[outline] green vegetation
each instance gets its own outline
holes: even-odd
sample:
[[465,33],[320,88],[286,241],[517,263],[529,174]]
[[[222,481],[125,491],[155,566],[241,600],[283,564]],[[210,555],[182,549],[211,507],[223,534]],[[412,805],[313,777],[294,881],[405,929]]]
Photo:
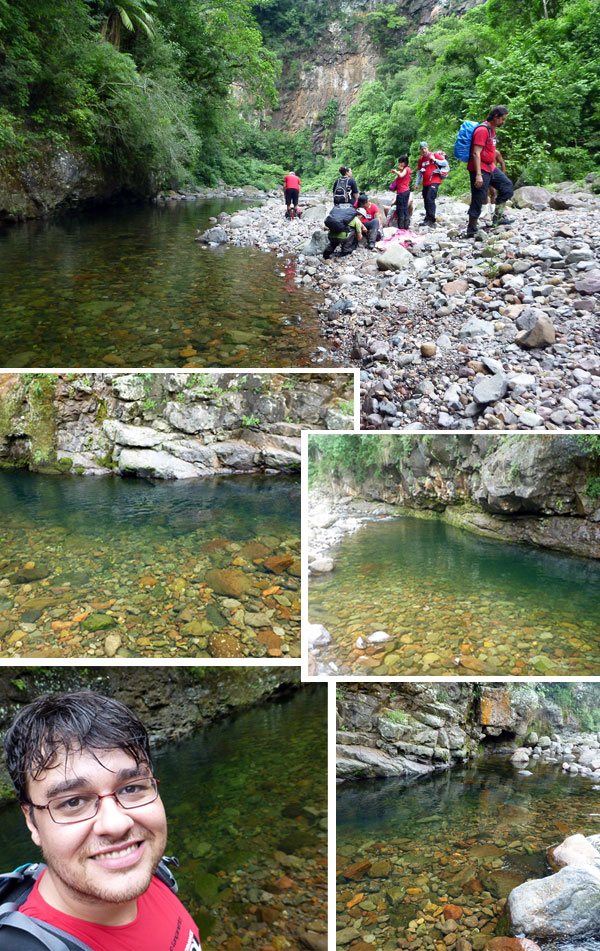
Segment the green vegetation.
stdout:
[[[367,23],[384,56],[376,81],[363,85],[358,102],[350,112],[348,134],[336,142],[336,159],[342,157],[350,165],[362,186],[384,185],[399,153],[410,150],[414,164],[420,139],[426,138],[430,145],[445,150],[450,158],[457,130],[464,118],[484,119],[491,104],[506,103],[510,108],[510,117],[499,138],[509,174],[520,183],[540,184],[583,176],[597,165],[600,146],[598,50],[600,43],[600,0],[550,0],[525,4],[515,0],[490,0],[460,16],[441,17],[431,28],[410,36],[403,44],[391,39],[405,34],[405,25],[399,21],[392,29],[398,4],[388,4],[367,15]],[[455,163],[443,190],[457,193],[468,188],[466,166]]]
[[349,434],[337,436],[312,436],[309,442],[309,479],[316,481],[343,476],[350,473],[362,480],[369,475],[380,476],[385,468],[401,467],[403,461],[413,450],[417,442],[416,437],[405,435],[385,436],[374,436],[358,434]]
[[260,426],[261,422],[260,418],[255,415],[243,415],[241,418],[241,423],[244,428],[255,428]]
[[409,722],[409,715],[405,711],[394,709],[384,709],[382,712],[382,717],[396,724],[403,724]]

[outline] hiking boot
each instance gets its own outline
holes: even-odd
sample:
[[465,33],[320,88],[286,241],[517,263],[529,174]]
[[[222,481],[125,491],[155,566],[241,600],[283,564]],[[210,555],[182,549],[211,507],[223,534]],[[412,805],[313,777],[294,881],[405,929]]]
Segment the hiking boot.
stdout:
[[468,222],[466,233],[466,238],[474,238],[478,233],[478,219],[476,218],[469,217]]
[[514,223],[515,219],[507,217],[505,214],[497,218],[495,214],[492,220],[492,227],[501,226],[505,226]]

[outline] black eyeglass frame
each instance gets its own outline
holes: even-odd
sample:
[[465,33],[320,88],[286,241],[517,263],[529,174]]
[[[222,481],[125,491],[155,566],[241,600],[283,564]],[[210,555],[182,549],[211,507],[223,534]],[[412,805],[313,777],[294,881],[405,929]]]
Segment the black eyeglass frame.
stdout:
[[64,801],[69,798],[68,796],[56,798],[44,805],[40,805],[27,800],[27,805],[40,810],[47,810],[51,819],[55,824],[64,825],[69,825],[87,821],[96,817],[99,811],[101,801],[105,798],[113,798],[119,807],[128,812],[151,804],[156,801],[159,795],[159,788],[160,781],[154,777],[142,777],[154,784],[154,794],[153,798],[136,805],[125,805],[118,799],[118,791],[101,795],[96,795],[95,800],[95,811],[90,815],[80,819],[64,820],[57,820],[52,813],[52,804]]

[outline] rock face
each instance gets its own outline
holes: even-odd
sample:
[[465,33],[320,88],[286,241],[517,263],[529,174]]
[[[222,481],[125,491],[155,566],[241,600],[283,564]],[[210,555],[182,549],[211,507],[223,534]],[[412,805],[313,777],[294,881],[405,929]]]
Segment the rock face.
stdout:
[[[590,480],[595,477],[597,465],[585,445],[575,435],[529,436],[514,434],[499,439],[485,435],[436,436],[430,437],[410,436],[411,448],[401,459],[383,467],[382,471],[354,479],[351,474],[332,482],[332,500],[328,502],[321,487],[309,510],[312,539],[310,549],[314,556],[328,553],[327,549],[346,531],[359,514],[363,520],[385,510],[389,514],[397,514],[398,509],[431,510],[455,525],[488,537],[536,545],[594,558],[600,557],[600,502],[589,490]],[[318,521],[328,514],[331,519],[325,531]]]
[[15,374],[0,379],[0,464],[48,468],[79,474],[113,473],[163,479],[193,478],[211,474],[263,470],[298,471],[300,467],[300,428],[351,428],[352,379],[351,375],[303,374],[292,377],[283,375],[189,374],[180,373],[150,374],[104,373],[44,377],[42,386],[32,387],[28,379]]
[[111,177],[105,170],[93,164],[75,149],[56,148],[49,144],[40,151],[39,155],[20,168],[4,168],[0,175],[0,220],[15,220],[44,217],[50,213],[121,198],[127,194],[141,198],[149,195],[133,183],[129,187]]
[[471,685],[449,684],[442,687],[427,684],[371,685],[367,688],[357,685],[345,684],[338,706],[338,729],[337,768],[338,776],[364,777],[425,774],[468,759],[475,748],[479,737],[479,728],[466,723],[473,698]]

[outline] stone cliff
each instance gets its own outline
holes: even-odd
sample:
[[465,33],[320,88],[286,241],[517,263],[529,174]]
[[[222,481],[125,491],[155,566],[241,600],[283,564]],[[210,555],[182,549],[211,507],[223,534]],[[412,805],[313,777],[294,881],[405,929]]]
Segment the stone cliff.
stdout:
[[[535,749],[561,753],[569,763],[580,758],[578,753],[571,758],[570,754],[579,744],[594,749],[598,759],[598,737],[588,735],[584,741],[573,732],[580,724],[571,709],[563,711],[554,700],[537,691],[529,684],[418,683],[378,684],[346,683],[338,686],[337,723],[337,774],[340,779],[385,776],[419,776],[464,762],[484,752],[501,752],[512,755],[516,766],[525,767]],[[577,685],[577,698],[580,714],[589,705],[594,706],[597,699],[594,685]],[[592,757],[589,765],[600,766]]]
[[295,375],[149,373],[135,374],[110,372],[97,374],[15,375],[0,377],[0,466],[27,466],[33,469],[62,471],[77,474],[116,474],[158,478],[185,478],[259,470],[297,471],[300,466],[300,428],[347,428],[351,425],[352,377],[348,375],[299,374]]
[[[330,3],[330,14],[317,43],[310,51],[300,50],[285,59],[280,87],[280,105],[273,115],[273,124],[278,128],[293,132],[307,128],[311,131],[314,149],[318,153],[328,152],[328,130],[325,125],[323,114],[330,102],[336,103],[336,131],[346,131],[349,110],[357,100],[362,84],[375,79],[381,56],[370,38],[364,23],[365,15],[386,4],[388,0],[345,0],[339,3]],[[408,19],[410,31],[423,29],[443,15],[463,13],[483,0],[401,0],[395,4],[395,13]]]
[[[331,493],[339,512],[349,516],[359,514],[363,503],[383,503],[393,507],[390,512],[408,508],[411,512],[434,513],[457,525],[479,534],[508,541],[527,543],[593,558],[600,558],[600,500],[596,492],[598,462],[576,435],[515,435],[498,437],[461,435],[413,437],[412,447],[402,459],[364,477],[346,476],[327,487],[319,486],[320,497]],[[324,530],[316,524],[315,531],[323,543],[312,547],[316,555],[325,548],[336,539],[335,525],[331,522]],[[318,518],[317,507],[312,506],[314,517]]]

